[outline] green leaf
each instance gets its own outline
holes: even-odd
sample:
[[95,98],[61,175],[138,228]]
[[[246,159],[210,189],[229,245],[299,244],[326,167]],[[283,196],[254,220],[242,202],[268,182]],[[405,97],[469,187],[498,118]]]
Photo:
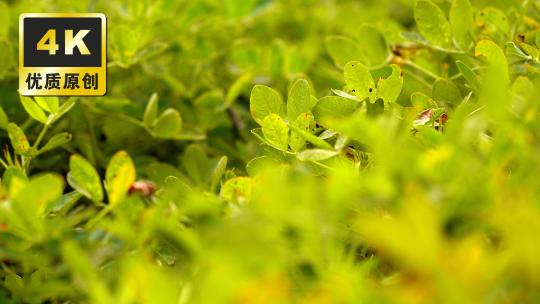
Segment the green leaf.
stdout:
[[325,46],[327,51],[337,66],[343,67],[347,62],[355,60],[364,62],[365,60],[364,56],[358,43],[351,39],[343,36],[330,36],[325,39]]
[[316,98],[315,100],[312,98],[308,81],[304,79],[297,79],[293,84],[291,88],[288,96],[287,105],[287,116],[289,121],[293,121],[301,114],[307,112],[311,112],[311,110],[316,103]]
[[235,101],[252,82],[252,75],[248,73],[249,74],[244,74],[239,77],[229,88],[226,95],[225,100],[225,107],[230,107]]
[[[306,132],[310,132],[311,127],[315,124],[314,118],[312,114],[308,112],[299,115],[292,123],[295,127],[299,128],[306,131]],[[290,146],[293,151],[298,151],[302,149],[305,145],[305,138],[299,134],[295,131],[291,131],[290,142]]]
[[507,60],[502,49],[496,44],[492,41],[488,40],[481,40],[477,45],[475,51],[475,56],[481,56],[485,58],[490,65],[501,72],[503,77],[507,80],[509,79],[508,64]]
[[265,138],[268,143],[275,148],[282,151],[288,151],[289,128],[282,118],[276,114],[272,113],[265,118],[262,123],[262,131]]
[[414,8],[414,17],[420,33],[430,42],[437,46],[448,47],[450,43],[451,33],[450,23],[448,22],[444,13],[437,5],[430,1],[424,0],[418,0]]
[[8,130],[7,129],[9,121],[7,116],[2,107],[0,105],[0,129]]
[[285,104],[280,94],[275,90],[269,87],[262,85],[257,85],[252,88],[250,99],[250,111],[253,118],[260,124],[268,115],[272,114],[276,114],[280,116],[285,116]]
[[457,66],[462,75],[469,85],[472,90],[474,91],[478,91],[479,87],[479,85],[477,77],[473,71],[464,63],[463,62],[458,60],[456,63]]
[[316,106],[314,107],[313,112],[316,122],[323,122],[328,119],[341,118],[348,116],[355,112],[358,105],[357,101],[345,98],[338,96],[325,96],[319,100]]
[[44,124],[47,124],[48,119],[44,112],[43,111],[31,98],[24,96],[20,95],[20,100],[24,108],[29,115],[34,119]]
[[338,151],[319,149],[312,149],[308,150],[305,150],[297,154],[297,158],[302,161],[320,161],[328,159],[333,157],[339,154],[339,152]]
[[70,170],[67,179],[68,183],[71,187],[91,200],[95,202],[101,202],[103,199],[103,191],[100,178],[97,172],[90,162],[81,156],[77,155],[73,155],[70,157],[69,166]]
[[115,206],[123,200],[128,190],[135,180],[136,176],[136,173],[134,165],[129,155],[124,151],[119,151],[113,156],[108,165],[106,171],[105,183],[110,206]]
[[306,131],[303,129],[296,127],[293,123],[292,125],[291,123],[290,128],[299,135],[304,137],[307,141],[320,148],[325,149],[332,149],[332,147],[329,143],[322,139],[316,136],[311,133]]
[[438,101],[442,101],[446,103],[455,105],[461,103],[462,97],[460,92],[456,85],[449,81],[444,79],[439,79],[433,84],[432,94],[433,98]]
[[153,131],[154,136],[160,138],[169,138],[173,137],[182,131],[182,119],[179,112],[175,109],[170,108],[166,110],[157,118]]
[[200,185],[206,183],[208,180],[210,172],[210,163],[205,151],[200,145],[193,144],[187,147],[182,158],[182,165],[190,178],[195,184]]
[[63,145],[67,143],[71,140],[72,136],[70,133],[65,132],[54,135],[38,152],[39,154],[52,150]]
[[434,106],[434,102],[430,97],[423,93],[419,92],[414,92],[411,96],[411,102],[413,106],[419,108],[423,109],[427,107]]
[[470,31],[474,28],[474,20],[473,9],[471,4],[469,0],[452,0],[451,8],[450,9],[449,20],[454,38],[454,39],[459,47],[464,50],[468,50],[472,42]]
[[376,92],[375,84],[372,76],[369,71],[364,65],[357,61],[353,61],[346,64],[344,71],[344,76],[345,82],[349,90],[361,100],[368,98],[371,100],[375,100]]
[[510,24],[507,17],[504,12],[496,8],[492,7],[487,7],[477,13],[476,20],[477,26],[481,28],[486,33],[489,35],[500,33],[504,36],[508,35],[510,31]]
[[75,102],[77,99],[77,97],[70,97],[59,107],[58,111],[54,116],[51,122],[52,123],[56,121],[72,109],[75,104]]
[[148,128],[152,127],[157,117],[158,111],[158,95],[157,93],[153,93],[150,98],[145,109],[144,115],[143,118],[143,122]]
[[222,177],[225,172],[227,166],[227,162],[228,160],[227,156],[222,156],[219,160],[214,169],[212,175],[211,184],[211,188],[210,188],[212,191],[216,191],[218,187]]
[[34,229],[38,228],[38,223],[36,222],[39,216],[43,215],[46,209],[47,211],[50,205],[55,203],[61,197],[64,186],[64,181],[62,177],[56,174],[45,174],[33,178],[23,187],[13,199],[13,206],[21,218],[24,218],[27,224],[31,225]]
[[220,192],[220,197],[225,201],[238,204],[242,204],[247,203],[251,200],[253,185],[253,180],[248,177],[236,177],[226,181],[223,186]]
[[7,38],[9,30],[10,22],[10,14],[11,16],[10,7],[4,2],[0,2],[0,40],[4,39],[2,38]]
[[55,96],[51,97],[47,97],[35,96],[34,98],[38,105],[44,110],[50,113],[57,113],[59,108],[59,98]]
[[17,154],[25,155],[29,153],[31,149],[30,146],[29,142],[27,138],[22,129],[18,127],[15,123],[9,123],[7,127],[8,135],[14,149]]
[[[0,68],[0,80],[4,78],[11,71],[14,64],[15,59],[14,55],[13,45],[6,40],[2,40],[0,37],[0,62],[2,62],[2,68]],[[0,18],[0,22],[2,22],[1,20]]]
[[392,64],[391,66],[392,70],[392,74],[388,78],[384,79],[380,79],[378,83],[377,93],[379,98],[382,98],[386,105],[387,104],[394,103],[398,98],[401,92],[403,85],[403,79],[402,72],[399,66]]
[[[377,29],[372,26],[368,25],[363,25],[357,32],[357,36],[359,43],[362,47],[360,49],[363,55],[365,65],[370,67],[377,66],[384,64],[387,60],[389,56],[389,48],[384,37]],[[352,58],[352,60],[359,60],[356,58]]]

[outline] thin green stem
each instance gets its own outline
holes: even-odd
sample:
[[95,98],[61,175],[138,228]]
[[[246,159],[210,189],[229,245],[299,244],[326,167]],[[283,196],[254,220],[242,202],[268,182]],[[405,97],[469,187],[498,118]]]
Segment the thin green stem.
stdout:
[[49,127],[49,125],[47,124],[45,124],[37,138],[33,146],[33,149],[34,147],[37,151],[39,145],[41,142],[45,134]]
[[423,67],[411,61],[407,60],[403,62],[405,63],[405,64],[433,78],[436,80],[442,79],[441,78],[441,77],[437,75]]

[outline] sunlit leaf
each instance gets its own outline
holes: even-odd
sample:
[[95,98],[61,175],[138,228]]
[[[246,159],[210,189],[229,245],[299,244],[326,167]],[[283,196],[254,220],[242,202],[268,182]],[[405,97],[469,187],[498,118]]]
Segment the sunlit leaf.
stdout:
[[101,202],[103,199],[103,191],[100,178],[96,170],[91,163],[81,156],[77,155],[71,155],[69,165],[70,169],[67,180],[70,186],[94,202]]
[[110,161],[106,169],[105,184],[108,195],[109,203],[111,206],[115,206],[123,200],[128,190],[135,180],[136,174],[134,165],[129,155],[124,151],[118,151]]

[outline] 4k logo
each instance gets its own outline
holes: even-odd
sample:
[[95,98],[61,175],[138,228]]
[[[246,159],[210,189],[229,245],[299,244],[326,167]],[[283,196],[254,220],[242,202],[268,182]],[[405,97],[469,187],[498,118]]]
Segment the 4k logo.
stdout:
[[106,17],[102,14],[67,14],[45,13],[43,14],[21,14],[19,22],[19,89],[22,95],[33,96],[47,95],[66,96],[103,96],[106,92]]

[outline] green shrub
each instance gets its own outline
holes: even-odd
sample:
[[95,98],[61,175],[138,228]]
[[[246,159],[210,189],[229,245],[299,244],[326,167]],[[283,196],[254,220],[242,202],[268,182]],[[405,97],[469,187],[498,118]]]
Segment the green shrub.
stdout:
[[[540,168],[539,80],[540,4],[536,1],[427,1],[203,0],[199,1],[0,1],[0,140],[3,148],[0,194],[0,303],[540,303],[540,186],[537,176]],[[17,96],[18,14],[28,12],[104,12],[108,18],[109,93],[103,98],[33,98]]]

